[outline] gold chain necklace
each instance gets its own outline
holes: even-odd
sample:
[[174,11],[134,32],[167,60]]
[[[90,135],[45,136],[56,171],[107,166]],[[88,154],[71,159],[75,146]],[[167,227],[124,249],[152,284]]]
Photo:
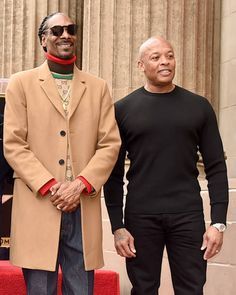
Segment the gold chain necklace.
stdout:
[[70,85],[66,94],[64,97],[59,93],[60,95],[61,101],[62,99],[63,106],[67,107],[69,104],[69,100],[71,89],[71,85]]

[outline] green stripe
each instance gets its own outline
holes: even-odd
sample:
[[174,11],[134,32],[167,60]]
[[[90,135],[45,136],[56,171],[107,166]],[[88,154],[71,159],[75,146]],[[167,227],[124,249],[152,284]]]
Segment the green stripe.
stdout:
[[73,76],[73,72],[72,74],[61,74],[53,72],[51,72],[53,77],[53,78],[57,79],[72,80]]

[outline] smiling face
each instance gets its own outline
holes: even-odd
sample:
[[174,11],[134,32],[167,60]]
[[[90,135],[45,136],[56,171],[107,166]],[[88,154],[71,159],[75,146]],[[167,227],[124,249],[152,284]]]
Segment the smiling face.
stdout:
[[149,90],[155,89],[153,90],[167,91],[173,88],[173,83],[172,83],[175,73],[175,59],[173,49],[169,42],[162,38],[151,38],[146,41],[140,48],[140,54],[138,64],[139,68],[143,71],[146,77],[146,85]]
[[57,25],[62,26],[67,26],[71,24],[74,24],[72,20],[67,16],[63,14],[56,14],[49,18],[46,24],[46,29],[43,34],[42,37],[42,46],[46,48],[48,53],[56,57],[63,59],[69,59],[73,57],[75,51],[76,41],[76,35],[70,35],[64,27],[64,33],[60,36],[54,36],[51,30],[49,29]]

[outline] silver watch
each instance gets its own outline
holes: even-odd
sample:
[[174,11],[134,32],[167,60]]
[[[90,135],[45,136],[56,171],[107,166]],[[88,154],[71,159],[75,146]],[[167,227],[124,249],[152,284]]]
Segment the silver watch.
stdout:
[[216,223],[211,225],[216,228],[219,232],[224,232],[226,229],[226,225],[222,223]]

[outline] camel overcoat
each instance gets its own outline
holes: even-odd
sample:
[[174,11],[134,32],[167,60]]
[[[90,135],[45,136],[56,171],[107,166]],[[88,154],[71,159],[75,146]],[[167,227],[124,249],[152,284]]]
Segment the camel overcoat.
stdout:
[[82,234],[85,266],[86,270],[96,269],[103,266],[102,244],[102,227],[100,194],[102,185],[106,182],[117,159],[120,145],[119,131],[116,124],[113,104],[105,81],[83,72],[75,66],[72,84],[69,115],[66,119],[57,87],[46,62],[39,67],[12,75],[6,91],[6,102],[4,120],[4,151],[6,159],[14,170],[15,177],[12,212],[11,239],[10,258],[12,263],[21,267],[54,271],[55,269],[58,250],[61,216],[61,212],[52,205],[48,195],[43,197],[37,191],[52,178],[63,182],[65,178],[67,147],[69,142],[72,167],[75,176],[82,175],[95,189],[97,194],[93,198],[85,195],[81,195]]

